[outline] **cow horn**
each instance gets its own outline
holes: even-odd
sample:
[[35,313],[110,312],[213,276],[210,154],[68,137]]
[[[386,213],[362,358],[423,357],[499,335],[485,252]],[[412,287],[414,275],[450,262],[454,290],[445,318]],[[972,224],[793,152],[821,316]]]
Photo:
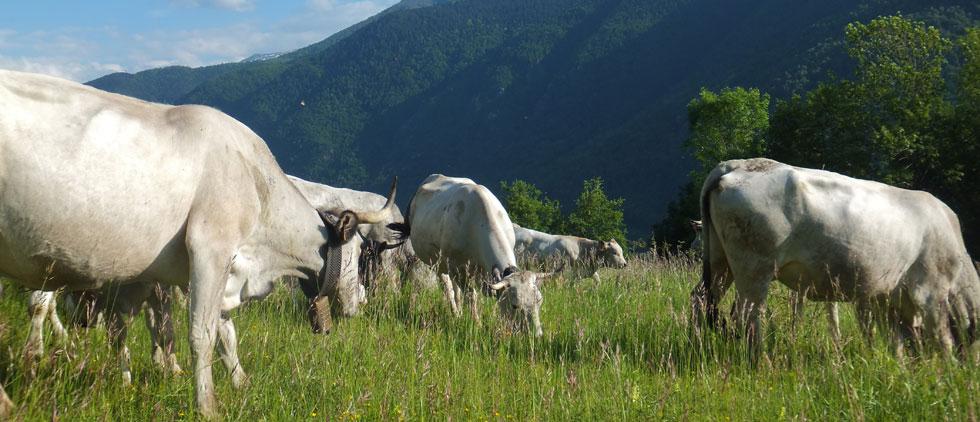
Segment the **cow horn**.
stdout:
[[390,192],[386,202],[383,208],[377,211],[366,211],[356,212],[359,224],[374,224],[384,222],[390,217],[396,195],[398,178],[395,176],[392,183]]
[[495,291],[500,290],[506,287],[509,283],[509,281],[502,281],[489,285],[490,288]]

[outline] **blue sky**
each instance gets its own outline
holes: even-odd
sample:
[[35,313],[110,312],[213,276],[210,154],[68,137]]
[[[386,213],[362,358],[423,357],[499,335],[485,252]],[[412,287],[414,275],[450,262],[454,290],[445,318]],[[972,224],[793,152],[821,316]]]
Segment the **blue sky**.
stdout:
[[84,82],[109,73],[121,71],[132,72],[168,65],[199,66],[240,60],[256,53],[285,52],[319,41],[394,4],[397,0],[64,0],[32,0],[4,1],[0,8],[0,68],[44,73]]

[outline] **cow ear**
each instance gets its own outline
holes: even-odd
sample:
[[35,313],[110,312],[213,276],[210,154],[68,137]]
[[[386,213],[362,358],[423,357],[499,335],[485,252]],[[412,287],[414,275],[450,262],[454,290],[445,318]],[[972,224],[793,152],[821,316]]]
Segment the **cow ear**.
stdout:
[[338,215],[331,211],[317,210],[320,216],[325,225],[331,229],[332,233],[336,236],[339,243],[344,244],[350,241],[356,234],[358,222],[357,216],[353,212],[347,211],[342,212]]
[[353,238],[357,233],[358,220],[356,215],[351,212],[345,212],[340,215],[336,228],[339,237],[342,243],[346,243],[353,239]]

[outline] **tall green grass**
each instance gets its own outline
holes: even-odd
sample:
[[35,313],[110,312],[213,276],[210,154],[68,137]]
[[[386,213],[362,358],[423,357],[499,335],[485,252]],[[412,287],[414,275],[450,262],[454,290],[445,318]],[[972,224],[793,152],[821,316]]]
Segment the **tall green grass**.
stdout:
[[[544,336],[538,339],[506,331],[491,299],[481,302],[482,322],[451,316],[441,292],[414,288],[384,289],[373,295],[362,316],[338,322],[333,334],[321,337],[310,332],[301,295],[283,288],[264,301],[247,304],[233,313],[240,340],[239,352],[250,382],[243,390],[235,390],[216,356],[215,378],[222,416],[229,420],[377,420],[495,420],[570,419],[633,420],[670,419],[752,420],[765,419],[973,420],[980,415],[980,370],[976,364],[951,362],[932,355],[897,361],[882,339],[869,345],[860,335],[850,306],[842,306],[842,345],[832,343],[822,305],[810,304],[799,324],[792,326],[787,289],[775,285],[770,296],[764,357],[753,367],[743,344],[709,332],[702,341],[690,339],[688,295],[700,272],[691,260],[633,261],[626,270],[602,270],[601,280],[560,278],[542,287]],[[102,328],[72,329],[72,343],[62,348],[49,341],[46,355],[33,372],[20,358],[27,331],[26,294],[9,287],[0,302],[0,380],[19,407],[14,417],[29,420],[51,419],[52,415],[72,420],[157,420],[194,419],[192,376],[165,377],[151,362],[148,336],[141,320],[131,323],[129,343],[133,358],[133,386],[122,388],[116,360]],[[186,333],[186,308],[178,310],[178,355],[185,370],[191,369]]]

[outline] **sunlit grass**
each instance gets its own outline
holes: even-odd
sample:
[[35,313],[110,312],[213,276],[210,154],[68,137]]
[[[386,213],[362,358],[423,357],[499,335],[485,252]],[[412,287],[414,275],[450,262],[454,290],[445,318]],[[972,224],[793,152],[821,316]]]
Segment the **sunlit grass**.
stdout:
[[[770,296],[765,358],[754,367],[743,344],[709,333],[703,342],[692,341],[688,327],[688,296],[699,269],[688,260],[634,262],[626,270],[602,270],[601,280],[560,278],[543,286],[544,337],[537,339],[504,330],[491,299],[481,301],[482,324],[468,317],[452,318],[441,292],[411,288],[379,290],[360,317],[339,322],[331,336],[312,335],[305,317],[305,298],[283,288],[265,301],[247,304],[233,313],[240,340],[239,352],[250,382],[243,390],[233,390],[227,373],[216,359],[215,381],[222,414],[229,420],[274,419],[423,419],[446,420],[608,419],[875,419],[879,420],[976,419],[980,411],[980,371],[975,364],[950,362],[930,356],[906,361],[895,360],[882,339],[869,346],[860,336],[850,306],[842,306],[842,346],[838,349],[831,340],[823,307],[810,303],[799,325],[792,327],[787,290],[776,286]],[[132,321],[129,342],[133,358],[133,386],[122,388],[115,355],[105,339],[104,329],[72,329],[72,344],[62,349],[48,339],[46,354],[32,378],[20,357],[27,331],[26,294],[9,287],[0,301],[0,378],[19,407],[15,416],[29,420],[50,419],[52,414],[72,419],[147,420],[194,419],[193,384],[190,374],[168,378],[151,363],[149,337],[141,321]],[[184,369],[191,368],[186,337],[186,310],[178,311],[178,356]]]

